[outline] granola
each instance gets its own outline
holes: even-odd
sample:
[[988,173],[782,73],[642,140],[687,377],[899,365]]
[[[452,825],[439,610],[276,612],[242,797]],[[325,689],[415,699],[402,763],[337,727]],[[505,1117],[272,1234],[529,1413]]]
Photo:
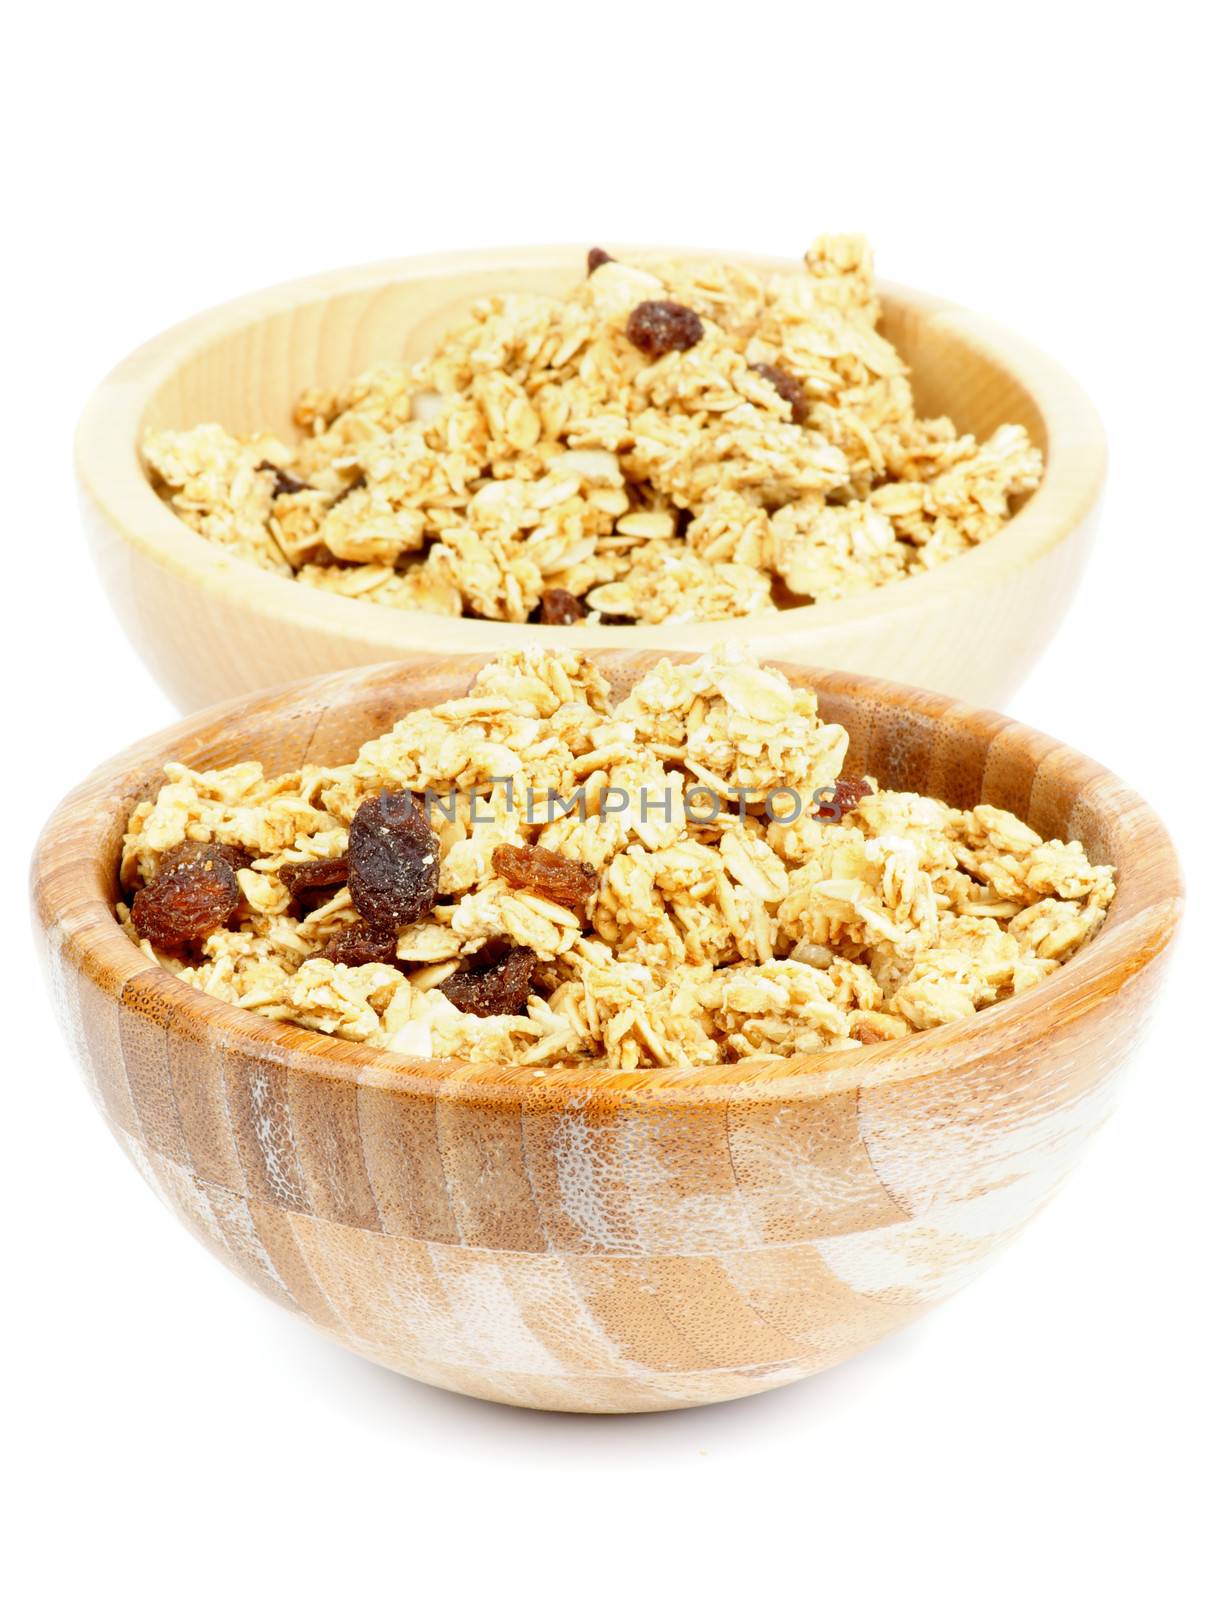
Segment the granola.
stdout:
[[1078,843],[1043,839],[1013,815],[986,804],[966,811],[844,772],[848,732],[820,719],[815,695],[729,645],[687,665],[659,661],[616,703],[591,658],[572,652],[521,651],[502,656],[479,672],[466,696],[412,711],[344,764],[267,776],[257,761],[201,773],[173,763],[156,795],[134,808],[122,848],[120,921],[146,954],[198,989],[259,1014],[405,1054],[546,1067],[596,1064],[618,1069],[702,1065],[858,1047],[957,1020],[1042,981],[1096,933],[1114,893],[1113,868],[1092,863]]
[[906,364],[880,332],[870,250],[862,238],[820,238],[806,254],[803,271],[766,274],[723,263],[625,264],[594,250],[585,280],[562,297],[512,293],[483,299],[431,355],[411,366],[384,362],[336,389],[307,391],[295,407],[299,436],[289,443],[264,433],[238,440],[213,421],[184,431],[149,431],[142,451],[153,480],[174,511],[199,534],[259,566],[319,589],[392,607],[492,619],[580,625],[727,619],[791,605],[833,600],[931,569],[992,537],[1041,478],[1042,459],[1023,426],[1006,423],[981,442],[946,419],[917,417]]

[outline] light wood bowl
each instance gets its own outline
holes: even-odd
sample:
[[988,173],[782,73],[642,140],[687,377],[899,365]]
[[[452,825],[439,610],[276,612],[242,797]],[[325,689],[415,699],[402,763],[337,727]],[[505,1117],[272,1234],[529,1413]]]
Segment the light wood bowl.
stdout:
[[[409,655],[494,652],[552,640],[553,631],[533,626],[401,612],[310,588],[245,564],[192,532],[155,494],[141,464],[138,447],[147,426],[179,428],[214,420],[241,434],[265,426],[291,437],[293,400],[306,385],[338,383],[379,358],[417,358],[480,296],[493,291],[561,290],[584,272],[584,253],[568,247],[537,247],[409,259],[356,268],[286,284],[222,305],[168,331],[133,354],[95,391],[79,427],[77,457],[86,523],[110,600],[157,680],[184,710],[312,673]],[[629,648],[702,651],[723,637],[749,639],[784,659],[879,674],[1002,705],[1052,635],[1072,596],[1089,546],[1105,469],[1102,429],[1082,390],[1046,356],[981,316],[910,289],[884,284],[885,331],[910,363],[919,407],[926,414],[944,413],[981,437],[1006,421],[1022,422],[1047,455],[1044,482],[995,539],[940,569],[861,596],[740,621],[629,628]],[[631,259],[705,252],[616,248]],[[578,647],[593,647],[597,633],[578,629]],[[750,257],[758,268],[789,265]]]
[[[964,1022],[841,1056],[801,1056],[770,1066],[618,1073],[600,1069],[533,1070],[405,1058],[257,1017],[197,992],[143,957],[118,928],[113,912],[120,838],[131,807],[157,788],[167,759],[206,768],[257,757],[272,771],[344,760],[411,708],[463,693],[478,661],[417,659],[329,676],[196,716],[111,760],[63,802],[44,831],[33,867],[34,912],[60,1020],[106,1121],[149,1183],[196,1235],[241,1276],[354,1351],[427,1383],[520,1406],[581,1411],[652,1411],[728,1399],[785,1384],[861,1351],[964,1283],[1050,1196],[1108,1110],[1114,1085],[1157,991],[1182,904],[1172,844],[1151,809],[1107,771],[1039,732],[933,694],[817,669],[785,669],[819,690],[823,715],[851,730],[849,768],[968,807],[982,800],[1011,809],[1046,836],[1074,837],[1120,874],[1117,898],[1097,939],[1040,986]],[[611,650],[601,664],[620,688],[651,664],[653,654]]]

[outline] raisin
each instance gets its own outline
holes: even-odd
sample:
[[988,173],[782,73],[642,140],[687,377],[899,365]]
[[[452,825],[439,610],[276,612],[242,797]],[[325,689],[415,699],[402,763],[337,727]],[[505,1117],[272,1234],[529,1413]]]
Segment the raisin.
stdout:
[[817,819],[830,822],[838,822],[858,805],[861,800],[873,792],[865,780],[850,780],[840,777],[833,785],[829,785],[830,798],[819,805],[813,814]]
[[492,858],[493,869],[513,888],[530,893],[577,911],[584,918],[586,902],[597,886],[597,876],[593,869],[540,846],[519,846],[503,844],[495,848]]
[[278,871],[278,876],[292,897],[296,898],[315,890],[337,887],[345,884],[348,876],[348,858],[344,855],[318,860],[284,864]]
[[862,1045],[869,1045],[882,1042],[886,1036],[876,1025],[866,1019],[861,1019],[852,1025],[850,1036]]
[[792,422],[803,425],[808,419],[809,411],[808,397],[799,379],[780,367],[766,363],[752,364],[751,369],[770,384],[781,398],[791,406]]
[[649,300],[641,302],[631,312],[626,325],[626,335],[632,344],[643,353],[654,358],[671,351],[685,351],[697,344],[703,336],[704,328],[700,317],[690,308],[674,301]]
[[257,471],[267,471],[273,474],[274,482],[272,493],[274,498],[284,495],[292,495],[309,490],[312,486],[266,461],[262,461],[258,467]]
[[135,893],[131,908],[132,921],[139,935],[161,948],[172,949],[198,941],[227,924],[239,906],[241,897],[234,869],[230,862],[216,853],[203,858],[184,859],[167,871],[160,871],[154,879]]
[[587,257],[587,276],[592,275],[599,267],[616,260],[610,254],[598,247],[594,247],[589,250]]
[[252,854],[242,847],[230,844],[186,840],[164,852],[158,862],[157,877],[171,872],[182,866],[216,860],[226,862],[234,872],[251,864]]
[[362,802],[349,827],[348,878],[350,893],[355,909],[374,927],[397,929],[415,922],[429,912],[437,897],[439,874],[438,841],[427,819],[408,793],[401,791],[384,791]]
[[362,921],[339,929],[321,951],[321,955],[334,963],[356,966],[372,963],[394,963],[397,933],[390,927],[376,927]]
[[354,478],[340,490],[331,502],[329,508],[331,510],[354,492],[365,487],[366,479],[362,472],[358,472]]
[[437,987],[461,1011],[483,1017],[519,1013],[524,1009],[537,960],[535,952],[526,948],[511,948],[487,965],[474,965],[453,974]]
[[550,588],[543,591],[540,597],[537,620],[542,623],[552,625],[573,625],[585,616],[585,609],[580,600],[570,592],[561,588]]
[[636,625],[638,619],[630,615],[601,613],[598,620],[601,624],[609,626],[625,626]]

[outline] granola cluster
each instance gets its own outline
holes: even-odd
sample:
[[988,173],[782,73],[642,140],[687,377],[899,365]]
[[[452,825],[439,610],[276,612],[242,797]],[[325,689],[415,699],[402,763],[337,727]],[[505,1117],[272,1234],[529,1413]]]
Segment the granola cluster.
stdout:
[[986,804],[967,811],[842,775],[847,730],[819,719],[815,694],[727,646],[691,664],[658,663],[617,704],[590,657],[532,650],[505,655],[480,672],[466,697],[413,711],[342,766],[267,775],[256,761],[202,773],[172,764],[157,795],[135,808],[123,846],[121,922],[146,953],[201,990],[257,1013],[406,1054],[550,1067],[591,1064],[620,1068],[702,1065],[861,1046],[959,1019],[1039,982],[1094,935],[1114,894],[1112,868],[1091,863],[1078,843],[1043,840],[1013,815]]
[[519,622],[612,623],[718,620],[851,594],[934,568],[993,536],[1011,515],[1013,499],[1038,486],[1043,462],[1022,426],[1007,424],[980,442],[945,418],[918,418],[905,363],[880,332],[870,250],[858,237],[824,237],[807,252],[803,271],[764,275],[729,264],[626,265],[594,250],[586,279],[563,297],[517,294],[483,299],[431,355],[412,367],[385,362],[337,389],[307,391],[295,407],[300,436],[292,444],[265,433],[241,440],[214,423],[147,435],[143,456],[171,507],[198,533],[258,565],[320,589],[400,608]]

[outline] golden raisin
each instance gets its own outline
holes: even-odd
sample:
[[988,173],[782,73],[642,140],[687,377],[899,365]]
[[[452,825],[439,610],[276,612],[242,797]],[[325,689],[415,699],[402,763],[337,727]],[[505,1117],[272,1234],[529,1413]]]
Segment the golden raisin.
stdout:
[[886,1036],[879,1028],[867,1019],[862,1018],[851,1025],[850,1036],[862,1045],[869,1045],[882,1042]]
[[597,876],[592,868],[540,846],[519,846],[503,844],[495,848],[492,858],[493,868],[512,888],[527,892],[577,911],[584,918],[587,900],[597,887]]

